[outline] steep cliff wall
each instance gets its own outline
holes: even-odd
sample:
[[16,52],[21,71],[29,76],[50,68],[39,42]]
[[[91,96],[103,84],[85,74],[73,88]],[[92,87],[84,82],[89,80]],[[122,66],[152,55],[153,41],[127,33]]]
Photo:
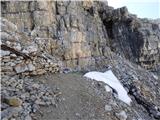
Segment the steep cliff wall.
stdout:
[[102,61],[105,62],[104,57],[108,56],[110,52],[106,46],[110,47],[112,51],[134,62],[139,64],[148,69],[151,68],[155,68],[159,62],[160,56],[159,57],[160,37],[160,25],[151,22],[147,20],[140,19],[135,16],[128,13],[127,8],[114,9],[108,6],[107,3],[95,2],[90,1],[84,2],[75,2],[71,1],[61,2],[49,1],[45,2],[41,1],[36,1],[32,2],[28,1],[29,2],[2,2],[2,16],[16,25],[17,25],[19,31],[24,33],[29,36],[32,40],[38,44],[43,45],[43,50],[53,56],[57,56],[64,64],[64,66],[74,68],[85,68],[88,66],[92,66],[99,65],[103,66]]
[[109,45],[114,52],[118,53],[122,56],[134,62],[139,64],[145,68],[148,69],[156,67],[159,63],[160,59],[159,53],[160,47],[159,48],[160,40],[160,21],[157,20],[157,23],[150,20],[150,21],[146,19],[140,19],[135,16],[136,15],[129,14],[129,13],[126,7],[121,8],[113,10],[113,8],[100,10],[100,15],[105,26],[110,40]]
[[102,56],[102,47],[106,47],[106,41],[104,37],[103,29],[103,25],[99,17],[95,18],[94,15],[89,12],[89,8],[93,7],[93,3],[81,2],[55,2],[51,1],[47,2],[41,2],[26,2],[21,4],[21,2],[4,2],[2,5],[2,16],[16,25],[21,32],[25,32],[32,40],[36,42],[42,46],[43,50],[50,54],[59,57],[63,61],[65,66],[74,68],[78,66],[83,67],[90,66],[95,64],[95,59]]

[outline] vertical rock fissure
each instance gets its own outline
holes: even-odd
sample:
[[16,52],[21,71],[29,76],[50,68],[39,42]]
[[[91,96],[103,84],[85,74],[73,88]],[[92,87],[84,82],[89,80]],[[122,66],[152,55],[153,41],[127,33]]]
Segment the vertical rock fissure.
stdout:
[[109,39],[113,39],[114,37],[112,29],[113,25],[113,21],[111,20],[107,21],[108,22],[104,21],[103,22],[104,24],[108,35]]
[[[30,15],[31,23],[31,31],[34,30],[35,26],[34,16],[33,12],[35,11],[30,11]],[[31,10],[31,8],[30,8],[32,3],[33,2],[29,1],[28,6],[28,10]]]

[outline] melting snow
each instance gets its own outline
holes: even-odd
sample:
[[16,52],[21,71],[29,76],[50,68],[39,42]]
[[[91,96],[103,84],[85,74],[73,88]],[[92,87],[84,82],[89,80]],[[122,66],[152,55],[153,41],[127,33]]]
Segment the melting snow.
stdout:
[[110,70],[107,71],[103,73],[101,72],[92,71],[94,72],[89,72],[84,75],[85,77],[99,81],[103,81],[104,82],[108,85],[113,89],[116,90],[117,94],[118,94],[118,98],[127,104],[130,105],[131,100],[129,96],[128,97],[127,92],[122,85],[115,75],[114,76],[113,72]]

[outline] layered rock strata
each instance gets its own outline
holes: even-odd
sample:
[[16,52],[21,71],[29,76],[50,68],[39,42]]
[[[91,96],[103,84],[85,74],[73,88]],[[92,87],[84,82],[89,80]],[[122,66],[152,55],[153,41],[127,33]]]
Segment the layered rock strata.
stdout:
[[109,50],[106,50],[106,46],[110,46],[111,50],[124,57],[148,69],[152,68],[156,68],[159,63],[160,59],[159,53],[160,35],[159,37],[160,31],[159,22],[154,22],[144,19],[140,19],[133,15],[129,13],[126,7],[118,9],[114,9],[108,6],[107,3],[87,1],[81,2],[82,1],[77,2],[69,1],[62,2],[48,1],[47,2],[41,1],[27,2],[2,2],[2,16],[11,22],[15,24],[20,31],[26,33],[32,40],[40,43],[44,49],[48,53],[53,56],[55,55],[61,59],[66,67],[77,68],[85,68],[88,66],[94,66],[99,62],[99,57],[105,57]]

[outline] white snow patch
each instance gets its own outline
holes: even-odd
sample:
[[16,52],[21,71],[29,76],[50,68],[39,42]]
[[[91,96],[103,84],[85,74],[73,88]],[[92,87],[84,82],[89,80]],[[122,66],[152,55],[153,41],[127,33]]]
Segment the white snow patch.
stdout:
[[[117,94],[118,94],[118,98],[127,104],[130,105],[131,100],[129,96],[128,97],[127,92],[122,85],[115,75],[114,76],[113,72],[110,70],[107,71],[103,73],[101,72],[97,72],[95,71],[86,73],[84,76],[85,77],[99,81],[103,81],[104,82],[108,85],[113,89],[116,90]],[[106,91],[108,91],[107,88]]]

